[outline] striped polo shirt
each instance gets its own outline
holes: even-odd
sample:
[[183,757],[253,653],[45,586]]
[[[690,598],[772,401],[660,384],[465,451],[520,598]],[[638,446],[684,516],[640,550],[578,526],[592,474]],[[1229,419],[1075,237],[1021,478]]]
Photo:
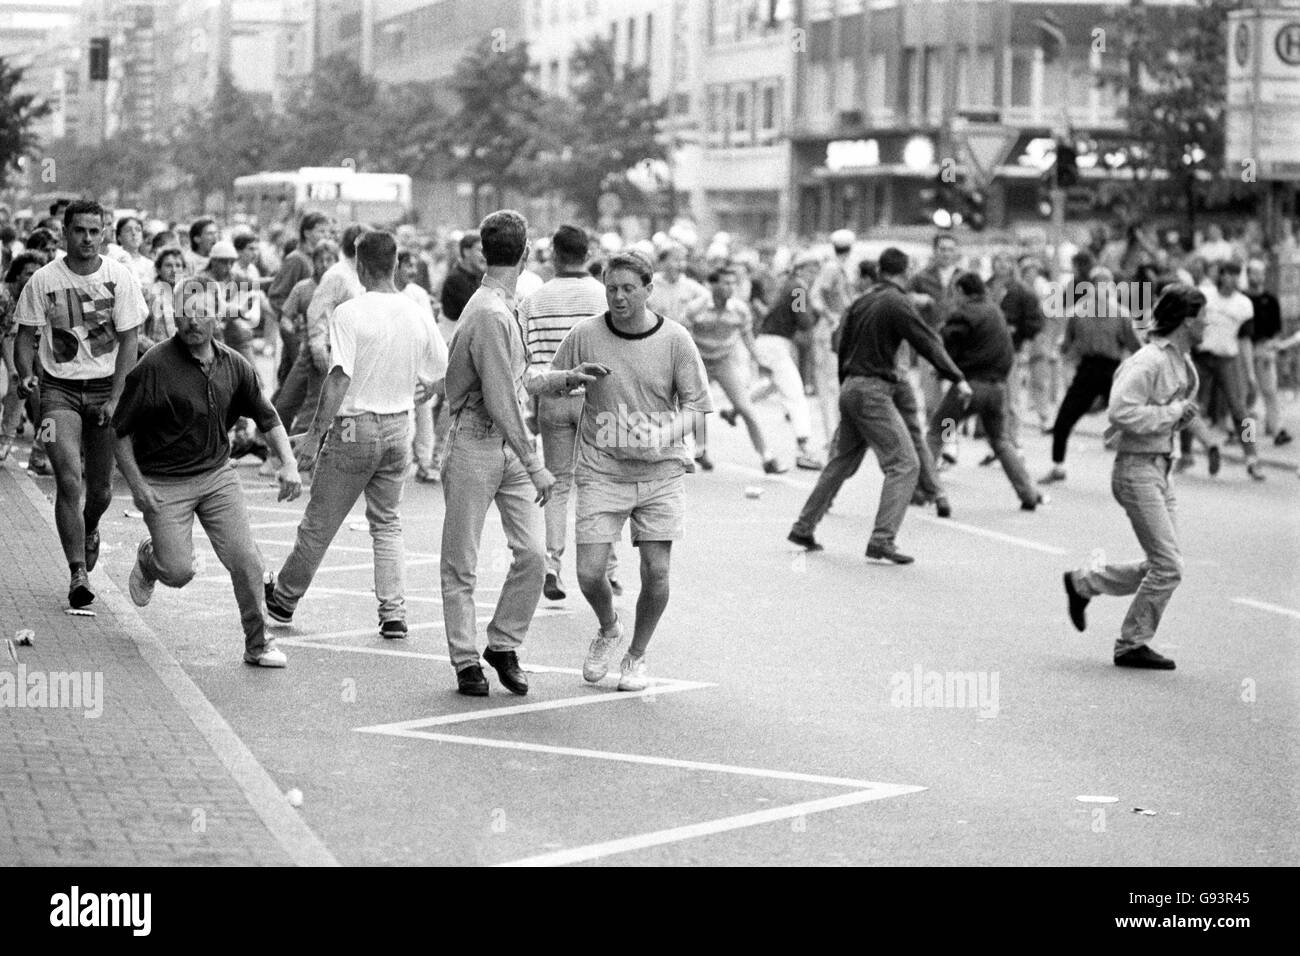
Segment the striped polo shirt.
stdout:
[[604,313],[607,308],[605,289],[601,282],[588,275],[582,276],[558,276],[548,281],[539,289],[521,301],[518,307],[518,317],[524,329],[531,363],[535,367],[549,367],[557,349],[574,325],[583,318]]

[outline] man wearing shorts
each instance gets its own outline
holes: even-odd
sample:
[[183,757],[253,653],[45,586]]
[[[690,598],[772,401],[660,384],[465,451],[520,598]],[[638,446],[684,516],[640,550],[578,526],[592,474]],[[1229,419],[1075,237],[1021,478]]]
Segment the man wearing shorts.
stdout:
[[619,690],[640,691],[649,685],[644,654],[668,602],[671,543],[683,536],[686,473],[692,462],[685,439],[695,431],[698,417],[713,410],[704,364],[688,330],[645,308],[653,288],[651,264],[636,252],[613,255],[604,271],[608,312],[579,321],[561,345],[552,364],[558,370],[598,365],[610,373],[589,383],[579,428],[576,460],[577,509],[576,532],[578,578],[582,592],[598,617],[600,628],[584,663],[583,677],[592,684],[603,679],[623,635],[606,572],[610,549],[630,518],[633,544],[640,549],[641,584],[632,643],[621,665]]
[[94,601],[87,573],[95,567],[100,550],[99,520],[110,505],[114,442],[110,423],[137,355],[137,334],[148,312],[138,283],[130,268],[100,255],[104,211],[96,201],[79,200],[70,204],[63,213],[68,253],[37,270],[23,290],[15,312],[19,329],[14,360],[24,395],[39,384],[33,369],[39,331],[46,328],[39,341],[41,409],[40,437],[44,441],[55,472],[57,486],[55,504],[56,525],[70,570],[69,605],[82,609]]

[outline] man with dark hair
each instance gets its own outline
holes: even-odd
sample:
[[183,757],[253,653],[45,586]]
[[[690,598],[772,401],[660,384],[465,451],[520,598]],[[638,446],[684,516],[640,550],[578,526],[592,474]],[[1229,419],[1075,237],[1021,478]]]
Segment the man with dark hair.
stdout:
[[481,236],[478,231],[469,231],[462,236],[458,244],[459,259],[448,273],[444,281],[441,294],[442,313],[450,321],[455,322],[459,320],[466,305],[478,289],[487,267]]
[[[603,312],[606,306],[604,286],[587,273],[585,266],[589,249],[588,236],[580,227],[561,224],[552,239],[556,275],[518,305],[518,317],[524,329],[533,371],[547,372],[558,348],[578,320]],[[559,601],[567,597],[561,578],[562,560],[565,549],[568,506],[575,467],[575,446],[586,390],[579,388],[570,393],[537,395],[537,417],[546,468],[557,480],[545,508],[547,569],[542,592],[548,600]],[[614,576],[616,560],[611,553],[609,576],[621,592]]]
[[[797,339],[800,334],[810,332],[817,319],[807,302],[808,293],[820,270],[820,261],[814,253],[804,251],[795,257],[788,277],[777,295],[773,306],[763,319],[757,332],[755,347],[762,364],[771,370],[769,380],[780,395],[786,415],[794,431],[798,450],[795,466],[809,470],[820,470],[823,464],[810,453],[809,444],[812,431],[811,416],[802,378],[799,373]],[[719,416],[727,420],[731,417],[724,410]],[[826,434],[826,444],[830,439],[830,433]]]
[[297,498],[302,486],[286,433],[265,396],[253,364],[213,339],[218,318],[209,300],[215,292],[196,279],[183,280],[175,334],[150,350],[128,376],[125,392],[113,420],[117,460],[151,535],[140,542],[128,583],[132,601],[140,607],[149,604],[157,583],[181,589],[196,575],[191,529],[197,516],[217,556],[230,573],[245,635],[244,662],[255,666],[284,667],[287,659],[266,636],[261,591],[263,564],[251,530],[240,481],[227,465],[232,453],[227,431],[241,415],[255,419],[284,462],[278,474],[281,501]]
[[972,389],[945,350],[937,332],[926,324],[905,291],[909,259],[902,251],[892,247],[882,251],[879,262],[880,282],[850,306],[838,331],[841,423],[833,442],[834,452],[787,538],[809,551],[823,550],[812,534],[844,482],[857,471],[869,446],[875,450],[885,478],[881,498],[866,556],[899,564],[910,564],[915,559],[899,551],[894,541],[916,486],[920,465],[907,428],[895,403],[894,387],[899,378],[898,349],[905,340],[935,367],[940,376],[956,383],[959,394],[970,395]]
[[[927,324],[937,333],[941,329],[955,302],[955,281],[959,273],[960,255],[956,236],[947,230],[935,233],[932,242],[933,255],[928,265],[913,276],[909,285],[912,301]],[[940,381],[932,366],[922,366],[919,373],[921,397],[927,415],[931,414],[938,403],[942,392]]]
[[139,284],[128,268],[99,254],[104,212],[97,202],[78,200],[66,208],[67,255],[40,268],[23,289],[15,311],[19,332],[14,353],[21,392],[26,395],[39,384],[32,371],[40,329],[40,433],[54,468],[57,485],[55,504],[56,524],[70,571],[69,604],[81,609],[95,600],[87,576],[97,562],[100,544],[98,522],[110,504],[112,492],[113,440],[110,424],[124,388],[126,377],[136,360],[138,331],[148,313]]
[[301,344],[291,324],[287,329],[280,320],[284,304],[295,285],[299,282],[312,276],[314,271],[312,254],[318,243],[329,237],[330,221],[323,213],[312,212],[303,216],[299,225],[297,246],[283,261],[278,271],[266,291],[273,318],[278,324],[283,345],[276,383],[282,385],[292,368]]
[[1186,285],[1167,286],[1153,309],[1149,341],[1119,367],[1111,390],[1105,446],[1116,449],[1111,485],[1114,498],[1124,508],[1146,557],[1143,561],[1107,565],[1103,559],[1063,575],[1069,618],[1079,632],[1086,629],[1086,605],[1097,594],[1134,595],[1115,645],[1113,659],[1116,666],[1175,670],[1175,662],[1149,647],[1169,600],[1180,582],[1183,566],[1174,522],[1176,506],[1171,477],[1174,437],[1197,418],[1198,373],[1189,356],[1205,333],[1205,295]]
[[342,257],[323,274],[308,305],[305,341],[276,401],[276,410],[292,434],[296,418],[305,411],[307,417],[315,413],[322,384],[331,367],[329,331],[329,322],[336,306],[361,295],[365,291],[359,280],[355,263],[356,245],[360,237],[370,230],[370,226],[354,223],[345,228],[340,245]]
[[964,419],[973,414],[978,415],[992,449],[1020,498],[1022,510],[1033,511],[1043,500],[1031,481],[1006,429],[1007,379],[1014,367],[1015,355],[1011,333],[1000,310],[988,300],[983,280],[974,271],[960,274],[955,283],[957,294],[956,306],[942,328],[944,349],[964,375],[970,394],[953,385],[931,415],[929,443],[932,455],[939,454],[945,434],[951,434]]
[[194,220],[189,229],[189,249],[185,250],[185,255],[188,275],[198,276],[208,268],[208,259],[211,249],[220,240],[220,232],[215,221],[207,216]]
[[[446,509],[442,535],[440,568],[446,635],[460,694],[485,697],[489,691],[477,646],[477,609],[474,597],[479,546],[488,507],[495,502],[513,558],[487,631],[489,645],[483,657],[495,668],[503,684],[515,694],[527,694],[528,683],[517,657],[540,597],[546,568],[545,548],[534,504],[546,505],[556,480],[537,455],[523,416],[529,355],[523,331],[515,313],[514,288],[529,251],[526,219],[516,211],[504,210],[487,215],[480,227],[482,252],[487,269],[481,284],[466,304],[451,344],[446,380],[447,407],[452,417],[443,480]],[[544,377],[545,391],[569,390],[596,380],[592,374],[552,373]]]
[[686,474],[692,463],[685,439],[698,429],[704,414],[713,410],[704,363],[687,329],[646,308],[652,292],[652,266],[640,253],[614,254],[605,268],[606,312],[579,321],[555,353],[554,368],[597,373],[590,384],[578,429],[576,477],[578,496],[575,534],[579,584],[600,625],[583,665],[583,679],[593,683],[604,679],[624,634],[607,576],[609,555],[630,520],[632,541],[640,553],[640,588],[631,644],[620,665],[619,691],[642,691],[650,685],[645,654],[668,602],[671,549],[684,534]]
[[313,422],[299,445],[300,464],[309,468],[319,456],[308,503],[291,552],[278,575],[266,584],[265,598],[269,616],[278,623],[289,624],[339,527],[363,493],[374,553],[374,573],[380,633],[385,638],[406,638],[403,538],[398,510],[410,457],[410,416],[418,396],[422,402],[447,371],[445,344],[417,305],[395,287],[396,241],[391,233],[370,231],[360,236],[355,245],[357,277],[364,293],[333,308],[330,320],[331,362]]

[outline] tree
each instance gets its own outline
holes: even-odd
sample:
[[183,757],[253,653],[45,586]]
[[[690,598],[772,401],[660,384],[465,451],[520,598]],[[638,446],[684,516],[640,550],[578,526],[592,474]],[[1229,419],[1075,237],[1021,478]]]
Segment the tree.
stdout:
[[380,85],[376,80],[362,73],[358,64],[346,55],[336,54],[319,62],[304,85],[289,101],[285,115],[277,119],[275,129],[280,145],[275,151],[275,165],[284,168],[339,165],[349,158],[358,166],[364,166],[380,141],[380,129],[376,119],[380,104]]
[[444,139],[448,123],[447,113],[439,104],[439,92],[433,82],[413,82],[383,87],[380,91],[375,117],[375,138],[368,157],[375,169],[435,179],[447,164]]
[[37,99],[33,94],[17,92],[17,88],[21,85],[25,71],[21,68],[11,66],[5,58],[0,57],[0,189],[6,184],[10,173],[21,170],[20,160],[35,153],[40,141],[31,128],[36,122],[50,113],[51,109],[48,103]]
[[270,112],[261,100],[237,88],[228,73],[223,70],[218,77],[217,89],[210,103],[191,111],[185,122],[173,134],[171,149],[174,164],[199,192],[202,199],[215,192],[221,192],[228,202],[235,177],[265,170],[270,153],[268,133],[275,128]]
[[491,186],[500,205],[507,189],[522,189],[537,178],[535,161],[549,140],[545,119],[547,98],[530,80],[527,47],[522,43],[504,47],[496,37],[486,36],[458,62],[450,84],[459,99],[457,110],[448,119],[442,144],[451,157],[451,172],[456,178],[472,183],[476,218],[480,214],[479,201],[483,187]]
[[156,155],[159,149],[158,144],[149,142],[138,129],[121,129],[102,143],[83,144],[70,137],[50,142],[42,150],[44,157],[54,160],[58,184],[66,190],[99,197],[116,192],[119,204],[141,198],[148,191],[157,171]]
[[667,103],[650,101],[648,71],[643,68],[618,68],[610,40],[598,36],[575,50],[570,62],[573,79],[571,87],[572,106],[563,111],[568,120],[564,125],[563,147],[545,163],[548,182],[563,193],[594,224],[600,216],[596,206],[602,193],[613,192],[626,200],[638,200],[642,193],[628,180],[628,171],[642,161],[667,159],[667,149],[659,134],[659,127],[667,114]]
[[[1152,9],[1139,0],[1120,12],[1120,34],[1124,39],[1118,50],[1125,67],[1107,80],[1126,94],[1124,111],[1128,141],[1121,152],[1139,180],[1129,192],[1130,215],[1136,220],[1155,201],[1168,198],[1184,204],[1190,233],[1195,230],[1196,214],[1208,194],[1225,188],[1224,161],[1226,97],[1226,13],[1241,6],[1240,0],[1197,0],[1193,6]],[[1154,171],[1165,170],[1169,177],[1161,183],[1151,177]]]

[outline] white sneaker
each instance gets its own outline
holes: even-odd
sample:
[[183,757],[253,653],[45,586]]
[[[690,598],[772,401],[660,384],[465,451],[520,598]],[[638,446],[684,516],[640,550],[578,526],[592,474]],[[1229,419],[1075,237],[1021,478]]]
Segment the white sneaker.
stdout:
[[583,677],[587,682],[596,683],[603,679],[608,672],[611,658],[624,637],[624,632],[620,620],[616,618],[614,633],[607,636],[600,630],[590,645],[588,654],[583,665]]
[[146,547],[149,542],[149,538],[138,544],[137,559],[131,570],[128,582],[130,596],[134,604],[139,607],[146,607],[152,599],[156,582],[148,578],[143,570],[142,563],[146,555]]
[[621,691],[643,691],[650,685],[644,656],[637,659],[628,654],[623,657],[621,665],[621,677],[617,689]]
[[255,655],[245,652],[244,657],[245,663],[263,667],[276,668],[284,668],[287,664],[287,656],[272,642],[267,642],[261,654]]

